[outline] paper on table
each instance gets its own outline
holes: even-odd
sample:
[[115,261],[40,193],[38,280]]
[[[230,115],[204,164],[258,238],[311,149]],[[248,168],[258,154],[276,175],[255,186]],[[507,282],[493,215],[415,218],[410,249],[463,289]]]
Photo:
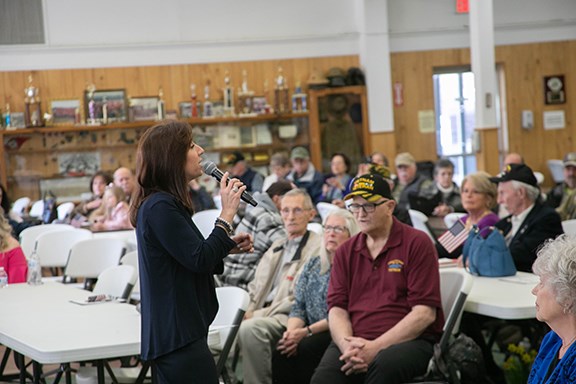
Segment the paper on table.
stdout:
[[439,263],[439,267],[442,268],[451,267],[455,267],[459,264],[458,263],[457,259],[444,258],[440,258],[438,261]]
[[70,302],[81,305],[86,305],[99,304],[109,302],[113,302],[122,303],[126,301],[127,300],[123,299],[109,295],[101,294],[100,295],[96,295],[90,296],[86,299],[84,300],[70,300]]

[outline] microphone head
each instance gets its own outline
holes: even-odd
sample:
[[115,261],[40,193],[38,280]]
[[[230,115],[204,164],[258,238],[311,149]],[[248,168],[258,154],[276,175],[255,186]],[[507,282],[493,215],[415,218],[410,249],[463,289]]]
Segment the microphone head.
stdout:
[[213,173],[217,168],[216,164],[213,162],[208,160],[204,160],[201,162],[201,166],[202,168],[204,173],[208,175],[212,175]]

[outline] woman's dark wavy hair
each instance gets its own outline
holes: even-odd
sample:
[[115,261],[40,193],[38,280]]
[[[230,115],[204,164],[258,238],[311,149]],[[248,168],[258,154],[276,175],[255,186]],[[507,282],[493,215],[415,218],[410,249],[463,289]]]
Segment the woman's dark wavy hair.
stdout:
[[0,184],[0,188],[2,191],[2,197],[0,203],[1,207],[6,215],[7,215],[11,208],[11,201],[4,186],[5,185]]
[[185,167],[188,151],[193,141],[192,128],[188,123],[174,120],[164,120],[147,129],[140,139],[138,145],[136,163],[136,190],[130,206],[130,220],[133,226],[136,227],[137,215],[141,204],[153,193],[162,191],[172,195],[193,215],[193,206],[188,191],[188,181],[185,174]]

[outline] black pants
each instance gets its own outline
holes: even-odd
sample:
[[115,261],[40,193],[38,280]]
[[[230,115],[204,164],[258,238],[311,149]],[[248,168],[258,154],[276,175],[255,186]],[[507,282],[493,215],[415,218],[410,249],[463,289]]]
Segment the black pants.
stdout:
[[384,383],[389,384],[404,383],[419,375],[423,375],[426,371],[429,361],[433,354],[433,342],[422,339],[417,339],[389,347],[378,352],[374,360],[369,366],[367,372],[347,376],[340,370],[344,363],[338,359],[342,355],[336,344],[332,342],[327,349],[311,380],[311,384],[380,384]]
[[158,384],[175,384],[179,383],[186,384],[218,384],[218,378],[215,363],[207,344],[207,340],[202,338],[187,345],[179,349],[162,356],[152,361],[152,373],[153,383]]
[[297,350],[297,355],[292,357],[287,357],[274,350],[272,361],[273,384],[308,384],[325,351],[331,340],[330,331],[325,331],[302,339],[298,345]]

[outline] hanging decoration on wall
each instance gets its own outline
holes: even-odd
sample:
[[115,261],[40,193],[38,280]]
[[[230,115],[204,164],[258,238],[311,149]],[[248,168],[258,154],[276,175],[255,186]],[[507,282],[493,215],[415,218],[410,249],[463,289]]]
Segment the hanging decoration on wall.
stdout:
[[564,75],[555,75],[553,76],[548,76],[544,77],[544,84],[545,104],[548,105],[564,104],[566,101],[566,93],[565,86]]
[[403,87],[402,83],[398,82],[395,82],[393,87],[394,103],[395,107],[399,107],[403,105]]

